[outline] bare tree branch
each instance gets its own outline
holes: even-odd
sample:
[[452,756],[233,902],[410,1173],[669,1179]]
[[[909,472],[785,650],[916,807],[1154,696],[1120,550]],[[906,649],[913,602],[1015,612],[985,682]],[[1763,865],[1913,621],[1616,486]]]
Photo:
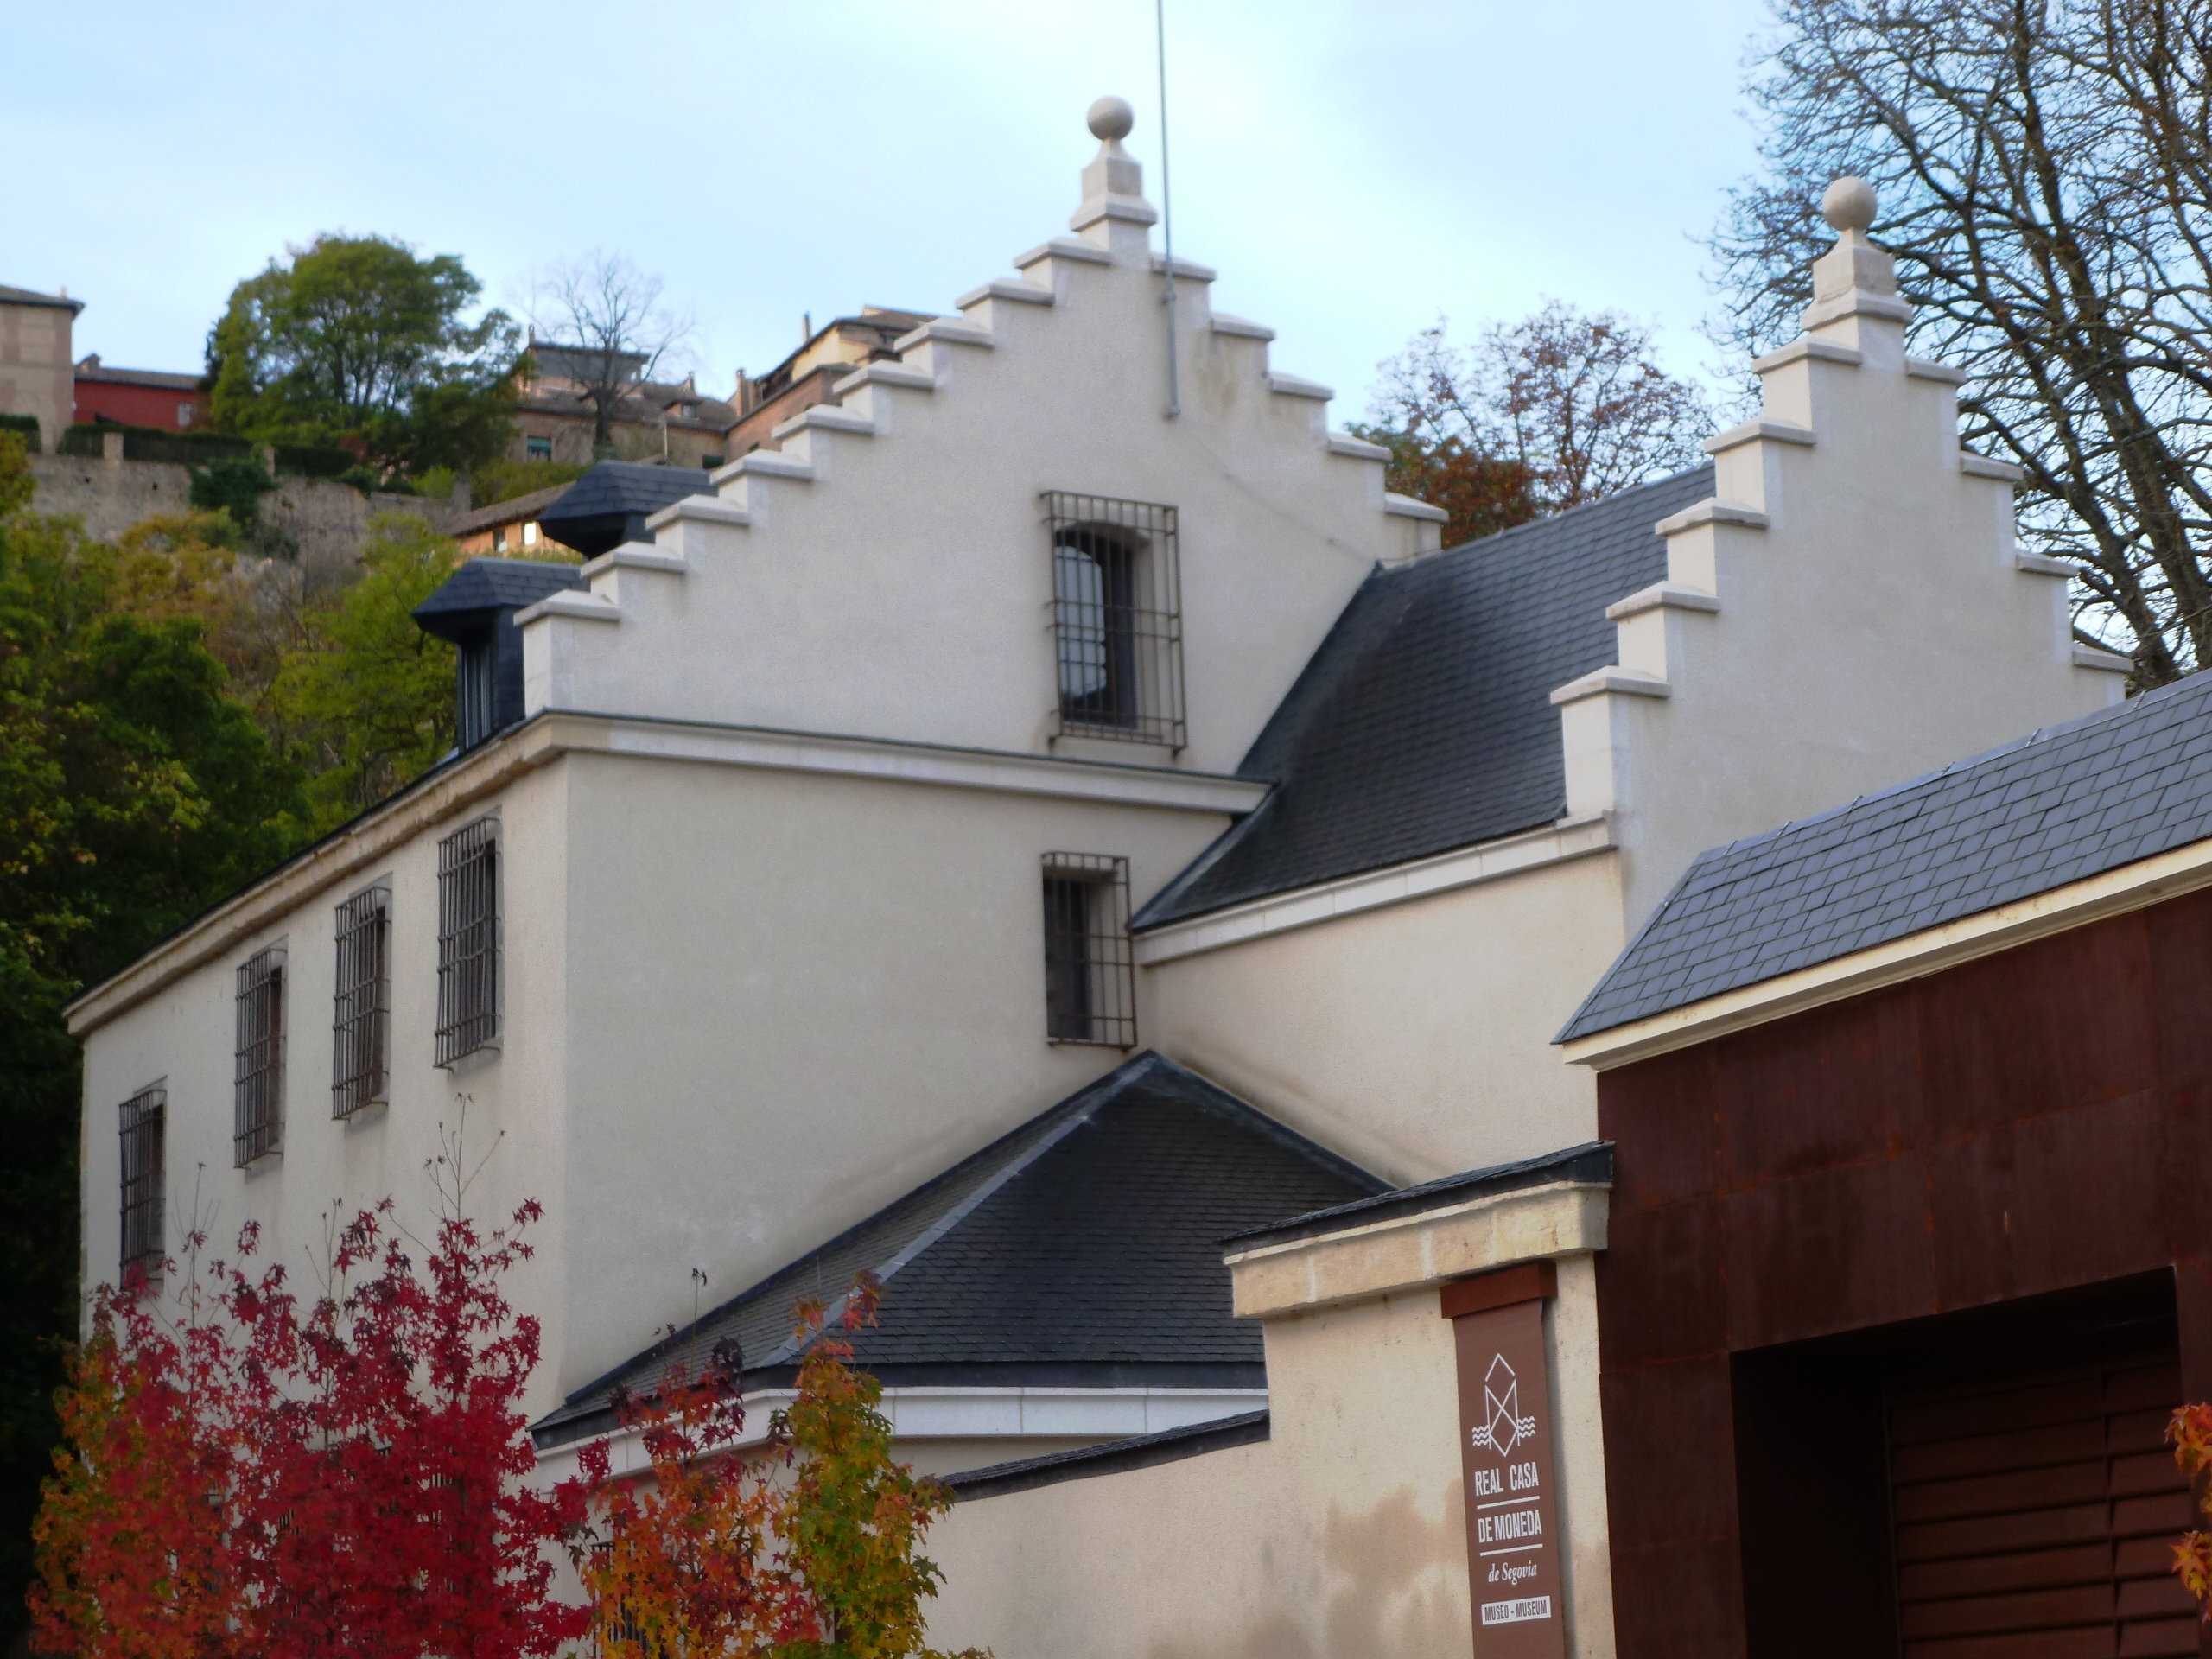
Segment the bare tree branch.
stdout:
[[662,304],[663,280],[639,270],[625,256],[594,251],[579,260],[551,268],[533,278],[528,310],[533,348],[544,365],[556,366],[594,411],[594,453],[611,453],[613,427],[620,405],[655,377],[655,372],[687,344],[695,325],[688,314],[677,314]]

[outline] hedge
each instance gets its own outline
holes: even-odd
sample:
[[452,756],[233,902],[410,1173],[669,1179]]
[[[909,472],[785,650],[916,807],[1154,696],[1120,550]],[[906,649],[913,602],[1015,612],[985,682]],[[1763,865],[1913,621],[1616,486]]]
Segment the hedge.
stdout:
[[105,435],[119,431],[123,436],[124,459],[203,466],[215,460],[255,455],[260,448],[245,438],[214,433],[178,432],[116,423],[78,423],[71,425],[63,434],[56,453],[93,459],[103,455]]
[[0,413],[0,431],[14,431],[23,435],[27,449],[32,453],[39,453],[41,448],[41,428],[38,417],[31,415]]

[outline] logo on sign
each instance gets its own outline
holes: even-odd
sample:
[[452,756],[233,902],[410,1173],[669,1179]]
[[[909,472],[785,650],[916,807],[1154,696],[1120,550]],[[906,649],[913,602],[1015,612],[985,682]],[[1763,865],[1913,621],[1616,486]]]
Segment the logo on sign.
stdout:
[[1535,1438],[1535,1426],[1534,1415],[1521,1415],[1517,1395],[1517,1376],[1501,1354],[1496,1354],[1490,1366],[1484,1383],[1485,1421],[1472,1430],[1473,1443],[1478,1446],[1490,1446],[1502,1456],[1509,1456],[1524,1441]]

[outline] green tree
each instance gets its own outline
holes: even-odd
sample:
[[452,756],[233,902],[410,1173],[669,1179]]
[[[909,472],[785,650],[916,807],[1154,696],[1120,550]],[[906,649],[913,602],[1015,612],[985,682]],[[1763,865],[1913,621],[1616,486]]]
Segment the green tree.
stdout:
[[363,575],[331,603],[301,618],[305,640],[285,654],[268,699],[273,722],[309,772],[308,830],[321,834],[373,805],[434,765],[455,742],[455,653],[453,645],[422,632],[410,613],[452,574],[458,561],[456,545],[414,513],[378,515],[362,556]]
[[505,447],[516,402],[513,378],[520,355],[517,326],[498,308],[465,321],[482,288],[455,255],[419,257],[404,244],[383,238],[326,234],[236,286],[207,344],[212,410],[217,426],[260,441],[343,445],[361,454],[382,474],[410,476],[440,465],[461,470],[493,458]]
[[226,696],[226,679],[194,616],[136,613],[131,556],[79,536],[73,522],[30,513],[31,483],[20,438],[0,432],[0,1135],[10,1151],[0,1165],[0,1635],[20,1627],[30,1564],[29,1528],[56,1433],[51,1398],[61,1377],[60,1341],[74,1337],[77,1314],[77,1152],[79,1129],[79,1052],[60,1012],[70,998],[283,855],[289,845],[285,825],[304,812],[296,770],[278,756],[250,715]]

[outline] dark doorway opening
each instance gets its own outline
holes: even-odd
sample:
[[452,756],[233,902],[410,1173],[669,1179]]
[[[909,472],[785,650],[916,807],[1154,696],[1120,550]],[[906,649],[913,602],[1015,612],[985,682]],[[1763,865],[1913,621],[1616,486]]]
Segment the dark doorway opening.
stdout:
[[2199,1652],[2194,1606],[2168,1571],[2172,1538],[2188,1524],[2188,1493],[2162,1442],[2164,1421],[2181,1398],[2173,1275],[2162,1270],[2070,1291],[1733,1356],[1732,1371],[1747,1650],[1751,1659],[1839,1659],[1900,1654],[1910,1659],[2193,1654]]

